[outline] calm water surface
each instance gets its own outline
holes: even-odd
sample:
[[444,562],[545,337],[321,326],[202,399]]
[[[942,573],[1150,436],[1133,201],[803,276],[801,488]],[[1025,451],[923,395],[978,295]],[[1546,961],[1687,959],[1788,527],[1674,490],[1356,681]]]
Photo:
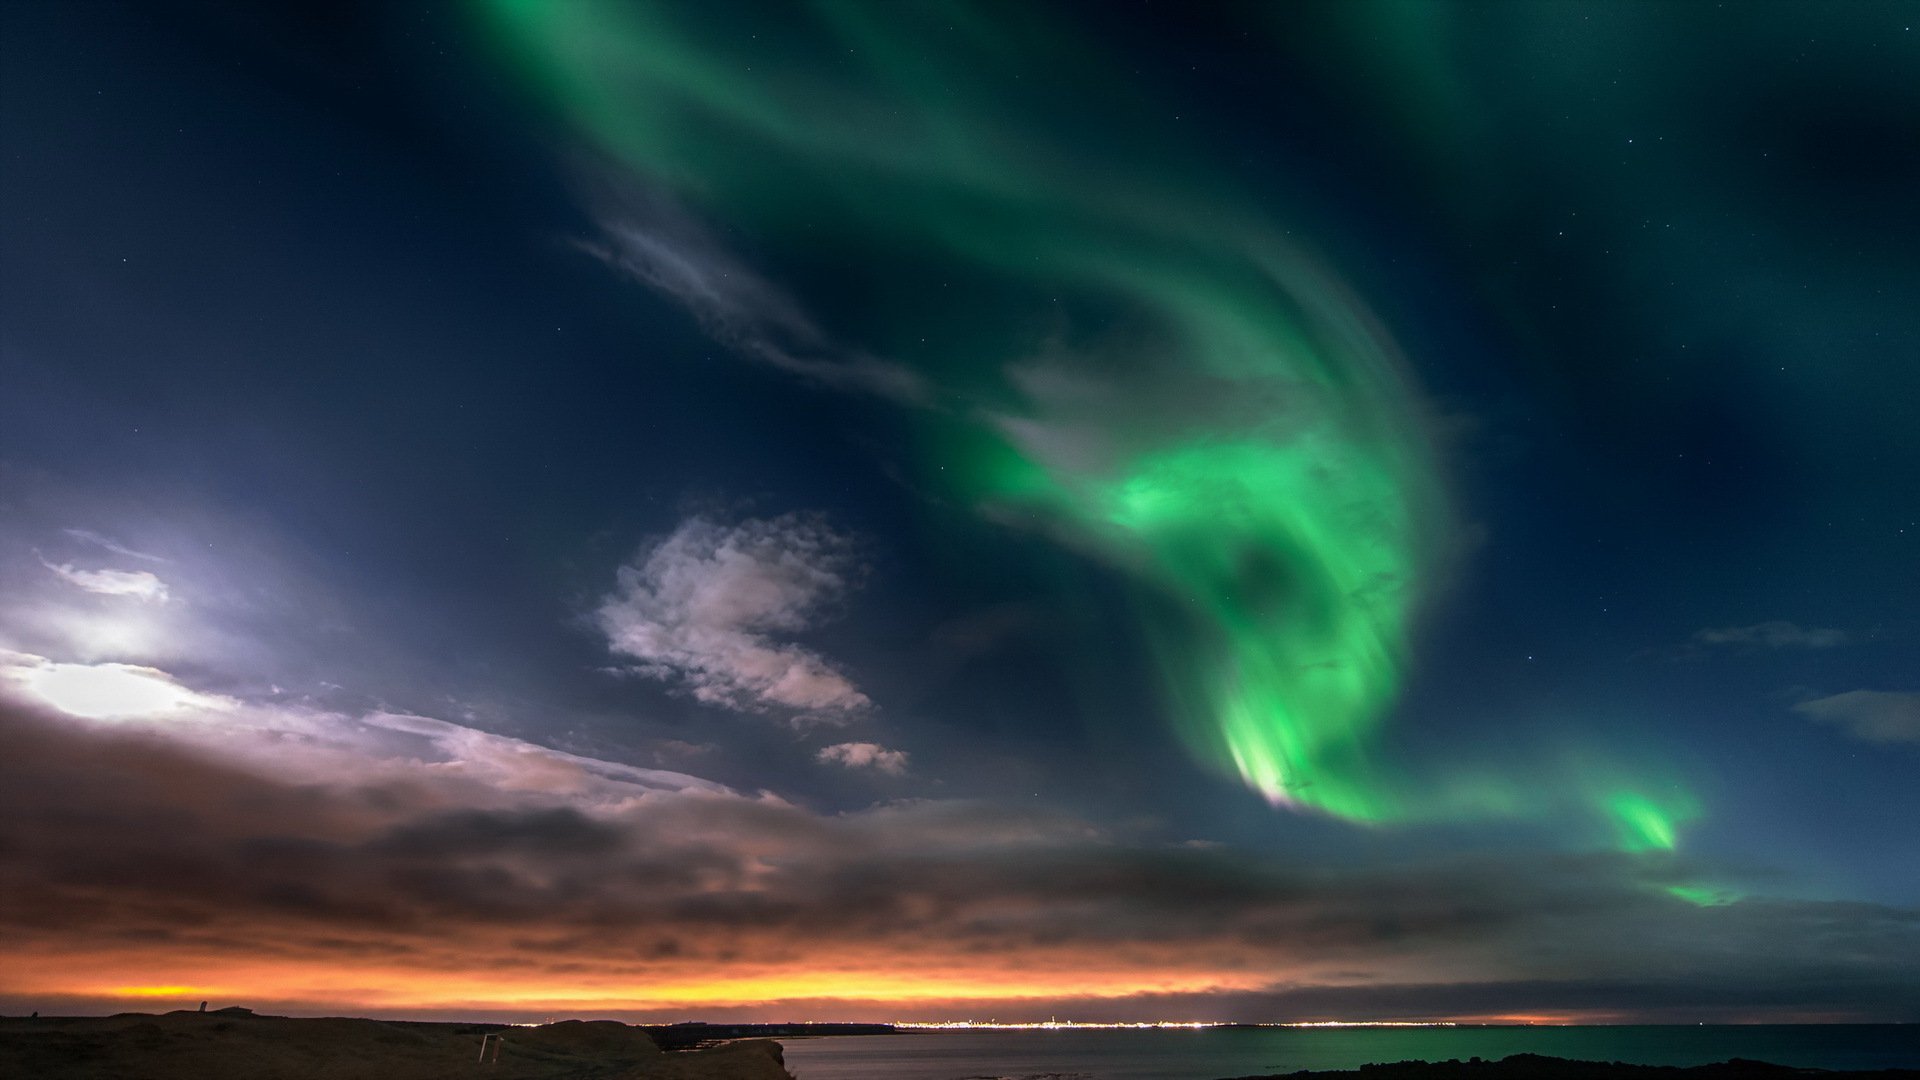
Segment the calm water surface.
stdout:
[[1822,1026],[1478,1027],[1403,1029],[1236,1029],[1061,1032],[928,1032],[895,1035],[782,1040],[789,1068],[799,1080],[961,1080],[965,1078],[1055,1078],[1078,1080],[1203,1080],[1311,1069],[1352,1069],[1369,1062],[1503,1057],[1518,1053],[1660,1065],[1697,1065],[1738,1057],[1796,1066],[1835,1069],[1920,1068],[1920,1025],[1828,1025]]

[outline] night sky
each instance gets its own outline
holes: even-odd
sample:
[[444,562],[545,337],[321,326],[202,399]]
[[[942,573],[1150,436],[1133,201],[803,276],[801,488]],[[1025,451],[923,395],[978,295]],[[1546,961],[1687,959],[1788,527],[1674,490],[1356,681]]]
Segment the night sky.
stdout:
[[1271,1020],[1463,1018],[1692,1021],[1920,1019],[1920,6],[1872,2],[763,3],[470,0],[458,3],[0,4],[0,942],[0,1010],[83,1013],[220,1001],[285,1012],[511,1018]]

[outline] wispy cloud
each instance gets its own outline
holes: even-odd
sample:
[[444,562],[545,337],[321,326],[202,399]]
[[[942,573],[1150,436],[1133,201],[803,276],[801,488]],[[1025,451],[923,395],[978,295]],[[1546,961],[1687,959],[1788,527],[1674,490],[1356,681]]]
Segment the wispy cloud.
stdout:
[[151,562],[164,562],[169,561],[160,556],[130,548],[103,534],[90,530],[78,528],[66,528],[61,531],[71,539],[96,546],[116,554]]
[[1850,636],[1842,630],[1828,628],[1806,627],[1784,620],[1770,620],[1753,625],[1702,629],[1693,635],[1691,642],[1698,646],[1741,646],[1777,649],[1794,648],[1825,649],[1847,644]]
[[164,602],[169,599],[169,589],[164,581],[151,572],[110,569],[83,569],[70,564],[58,564],[42,560],[46,568],[71,585],[91,593],[112,596],[124,596],[152,602]]
[[845,674],[812,650],[775,638],[807,631],[820,619],[823,607],[852,588],[860,569],[851,538],[814,517],[792,514],[728,526],[700,517],[690,519],[618,572],[618,584],[596,614],[614,652],[638,662],[630,669],[647,677],[681,683],[700,701],[742,711],[792,710],[831,720],[870,706],[870,701]]
[[906,752],[887,748],[873,742],[846,742],[825,747],[816,753],[816,760],[825,763],[834,763],[850,768],[869,768],[896,776],[904,775],[908,770],[909,756]]
[[1920,692],[1892,692],[1857,690],[1804,702],[1794,707],[1797,711],[1819,722],[1835,725],[1857,738],[1871,742],[1920,742]]
[[903,402],[922,402],[930,395],[926,383],[908,368],[872,356],[833,340],[815,324],[796,300],[727,251],[697,220],[659,196],[641,196],[629,191],[618,197],[602,195],[598,212],[599,237],[579,243],[580,249],[628,276],[663,293],[683,305],[715,340],[756,360],[835,388],[865,391]]

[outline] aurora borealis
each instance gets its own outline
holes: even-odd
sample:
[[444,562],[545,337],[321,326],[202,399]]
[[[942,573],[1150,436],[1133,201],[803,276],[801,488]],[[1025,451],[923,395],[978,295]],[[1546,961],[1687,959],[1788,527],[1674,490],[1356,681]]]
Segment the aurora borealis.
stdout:
[[[811,219],[830,207],[836,245],[859,253],[863,272],[933,294],[955,276],[996,297],[1001,317],[959,320],[948,310],[911,325],[934,336],[896,384],[931,387],[929,454],[965,499],[1003,512],[1027,514],[1058,538],[1117,566],[1152,594],[1142,603],[1178,609],[1149,617],[1169,706],[1197,754],[1234,772],[1270,799],[1364,821],[1397,815],[1402,800],[1368,763],[1368,736],[1398,693],[1411,619],[1449,545],[1447,512],[1426,428],[1395,347],[1357,298],[1255,211],[1217,200],[1229,190],[1169,133],[1167,158],[1194,163],[1113,184],[1116,168],[1151,153],[1138,133],[1075,157],[1060,132],[1117,123],[1112,109],[1033,119],[1006,107],[1010,78],[1069,50],[1066,36],[1038,24],[1013,37],[965,37],[942,8],[834,4],[771,29],[787,66],[760,76],[722,18],[695,18],[685,8],[498,3],[498,34],[595,148],[651,186],[770,245],[818,246]],[[834,336],[889,357],[903,350],[891,304]],[[613,233],[667,263],[660,224],[622,221]],[[932,42],[961,40],[942,64],[916,63]],[[1125,85],[1088,58],[1081,75],[1101,85]],[[662,284],[700,310],[701,292]]]
[[17,753],[4,776],[9,1010],[209,996],[398,1015],[888,1018],[1286,1018],[1913,1019],[1915,830],[1917,379],[1919,8],[1892,2],[1725,10],[1579,2],[1231,4],[510,1],[252,7],[189,2],[8,10],[0,267],[0,708]]

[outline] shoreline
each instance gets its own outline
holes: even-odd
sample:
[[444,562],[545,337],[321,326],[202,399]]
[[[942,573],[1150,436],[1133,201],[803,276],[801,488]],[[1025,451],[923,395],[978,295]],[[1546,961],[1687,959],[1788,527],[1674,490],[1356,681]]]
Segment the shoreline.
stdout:
[[[129,1013],[71,1017],[0,1017],[0,1075],[77,1080],[427,1080],[470,1076],[492,1080],[795,1080],[780,1039],[806,1042],[894,1035],[1012,1034],[1107,1030],[1088,1026],[946,1027],[834,1023],[745,1024],[689,1022],[661,1026],[575,1020],[532,1026],[495,1022],[383,1020],[343,1017],[279,1017],[230,1008],[207,1012]],[[1382,1061],[1357,1068],[1243,1074],[1231,1080],[1787,1080],[1920,1080],[1920,1068],[1836,1070],[1780,1065],[1743,1058],[1692,1066],[1630,1064],[1518,1052],[1499,1058]],[[1356,1030],[1235,1024],[1210,1026],[1207,1030]],[[1077,1075],[1019,1071],[1004,1077]],[[1617,1027],[1689,1028],[1697,1025],[1610,1025]],[[1535,1027],[1539,1025],[1455,1025],[1470,1028]],[[1755,1025],[1829,1028],[1860,1025]]]

